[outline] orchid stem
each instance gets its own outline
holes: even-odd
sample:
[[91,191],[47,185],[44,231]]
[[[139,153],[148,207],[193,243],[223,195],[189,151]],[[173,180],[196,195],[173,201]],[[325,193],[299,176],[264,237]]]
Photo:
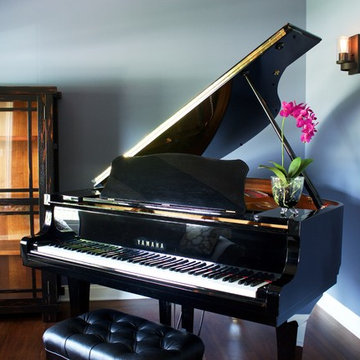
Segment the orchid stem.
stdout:
[[281,135],[281,146],[282,144],[281,153],[281,158],[282,162],[281,163],[282,167],[284,167],[284,131],[285,117],[282,118]]

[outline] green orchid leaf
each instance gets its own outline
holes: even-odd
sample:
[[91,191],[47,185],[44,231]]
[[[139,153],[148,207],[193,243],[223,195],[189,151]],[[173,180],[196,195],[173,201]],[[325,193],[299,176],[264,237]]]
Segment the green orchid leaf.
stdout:
[[302,160],[301,159],[300,157],[295,157],[297,158],[293,159],[289,166],[288,172],[288,176],[289,178],[293,178],[294,176],[298,171],[301,165]]
[[313,162],[313,159],[307,158],[309,159],[303,159],[301,160],[301,164],[299,168],[295,174],[294,173],[294,177],[295,177],[301,174],[308,165]]
[[286,183],[287,182],[285,174],[280,170],[276,167],[274,165],[274,167],[263,165],[258,166],[261,168],[265,168],[271,171],[284,182]]
[[305,143],[309,142],[316,132],[315,126],[317,125],[316,118],[312,110],[305,103],[298,104],[294,101],[288,102],[282,101],[282,108],[280,114],[282,113],[281,132],[281,165],[272,161],[268,161],[274,166],[269,166],[261,165],[260,167],[265,168],[273,172],[283,183],[288,184],[288,180],[293,179],[300,175],[304,170],[313,160],[311,159],[301,159],[301,157],[295,157],[290,163],[288,169],[284,169],[284,155],[285,145],[284,130],[285,120],[289,115],[295,118],[297,122],[297,126],[301,128],[301,141]]
[[268,161],[271,163],[277,168],[284,173],[285,176],[287,177],[288,174],[285,168],[281,165],[275,162],[271,161]]

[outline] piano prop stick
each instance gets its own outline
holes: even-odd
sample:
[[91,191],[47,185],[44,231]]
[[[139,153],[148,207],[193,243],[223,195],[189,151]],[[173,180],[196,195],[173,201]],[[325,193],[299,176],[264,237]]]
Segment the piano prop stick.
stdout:
[[[341,255],[343,205],[336,201],[321,199],[306,173],[308,195],[303,195],[298,205],[298,214],[290,218],[282,217],[271,195],[269,180],[247,178],[248,167],[244,160],[219,160],[264,129],[270,122],[278,134],[274,119],[281,108],[276,87],[285,68],[318,43],[319,38],[288,23],[221,76],[202,92],[122,156],[117,157],[105,171],[94,179],[94,189],[47,195],[45,199],[46,214],[44,226],[38,235],[21,239],[21,253],[24,265],[63,275],[68,278],[73,315],[87,310],[90,283],[130,292],[159,300],[161,322],[171,324],[171,303],[180,304],[184,311],[182,327],[192,331],[194,308],[269,325],[276,329],[278,360],[300,358],[307,318],[319,297],[337,281]],[[295,157],[290,146],[286,141],[289,157]]]

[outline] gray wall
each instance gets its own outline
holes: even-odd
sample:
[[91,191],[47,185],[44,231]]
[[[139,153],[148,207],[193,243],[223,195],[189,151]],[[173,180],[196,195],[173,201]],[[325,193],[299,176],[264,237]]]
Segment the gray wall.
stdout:
[[[0,85],[56,85],[64,95],[59,104],[60,166],[60,184],[62,190],[91,187],[90,180],[105,168],[114,157],[126,151],[144,135],[167,118],[215,79],[288,21],[322,37],[323,41],[307,55],[307,72],[305,77],[305,56],[290,66],[283,76],[279,86],[279,95],[282,100],[308,101],[319,117],[321,124],[318,134],[305,152],[316,161],[309,169],[315,185],[321,189],[321,195],[345,202],[345,220],[343,258],[339,282],[329,293],[360,315],[359,262],[359,222],[356,217],[359,212],[359,129],[359,75],[351,77],[341,73],[335,64],[335,38],[343,33],[358,33],[357,20],[360,4],[355,0],[349,0],[358,11],[349,11],[336,0],[254,0],[250,1],[230,0],[221,1],[209,0],[70,0],[1,0],[0,5],[0,41],[1,45],[0,66]],[[271,160],[279,160],[280,146],[269,126],[254,139],[227,157],[242,158],[250,165],[250,176],[268,177],[268,173],[257,169],[258,164]],[[290,126],[287,134],[298,153],[302,154],[305,149],[298,140],[298,129]],[[307,86],[307,96],[305,100],[305,79]]]
[[314,140],[306,149],[308,156],[314,158],[314,163],[310,170],[310,174],[324,197],[332,198],[344,203],[345,209],[342,257],[342,263],[337,285],[333,287],[329,293],[347,307],[360,316],[360,263],[359,259],[360,249],[360,243],[359,239],[360,229],[359,215],[360,211],[360,148],[359,144],[360,134],[360,74],[350,76],[345,72],[341,72],[336,62],[336,39],[343,34],[348,36],[360,33],[359,15],[360,11],[360,2],[356,0],[350,0],[345,6],[336,0],[307,0],[307,22],[309,27],[324,39],[307,58],[307,100],[314,107],[319,119],[319,131]]
[[[90,180],[106,167],[114,157],[126,151],[148,132],[161,123],[268,37],[286,23],[290,22],[300,27],[305,27],[305,0],[256,0],[250,1],[228,0],[224,1],[206,0],[81,0],[73,1],[29,0],[2,0],[0,4],[0,35],[2,51],[0,57],[0,84],[43,85],[56,85],[64,95],[59,105],[60,165],[60,185],[62,190],[91,187]],[[246,159],[255,175],[259,163],[279,157],[279,144],[271,129],[266,129],[259,137],[230,156]],[[305,57],[289,68],[280,83],[280,96],[290,100],[304,101],[305,91]],[[304,151],[298,141],[298,151]],[[267,176],[263,169],[260,175]]]

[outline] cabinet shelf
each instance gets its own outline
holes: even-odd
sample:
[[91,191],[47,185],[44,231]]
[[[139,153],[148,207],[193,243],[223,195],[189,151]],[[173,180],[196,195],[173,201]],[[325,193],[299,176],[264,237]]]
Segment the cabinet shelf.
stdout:
[[16,256],[20,255],[20,250],[0,250],[0,256]]
[[[8,87],[0,86],[0,187],[0,243],[0,294],[6,294],[7,303],[0,302],[0,315],[4,309],[7,313],[30,312],[43,312],[43,319],[55,319],[55,314],[48,312],[53,310],[57,297],[57,286],[53,286],[57,279],[45,272],[36,270],[23,266],[20,254],[20,242],[23,236],[32,236],[40,230],[44,220],[44,208],[41,202],[45,193],[50,193],[57,190],[57,143],[57,100],[61,96],[56,87],[22,86]],[[34,302],[34,293],[39,293],[39,297]],[[20,295],[22,299],[19,304],[15,301]]]
[[[20,141],[26,142],[28,141],[28,137],[26,136],[10,136],[0,135],[0,141]],[[35,141],[38,140],[38,136],[36,135],[32,136],[31,137],[31,141]]]

